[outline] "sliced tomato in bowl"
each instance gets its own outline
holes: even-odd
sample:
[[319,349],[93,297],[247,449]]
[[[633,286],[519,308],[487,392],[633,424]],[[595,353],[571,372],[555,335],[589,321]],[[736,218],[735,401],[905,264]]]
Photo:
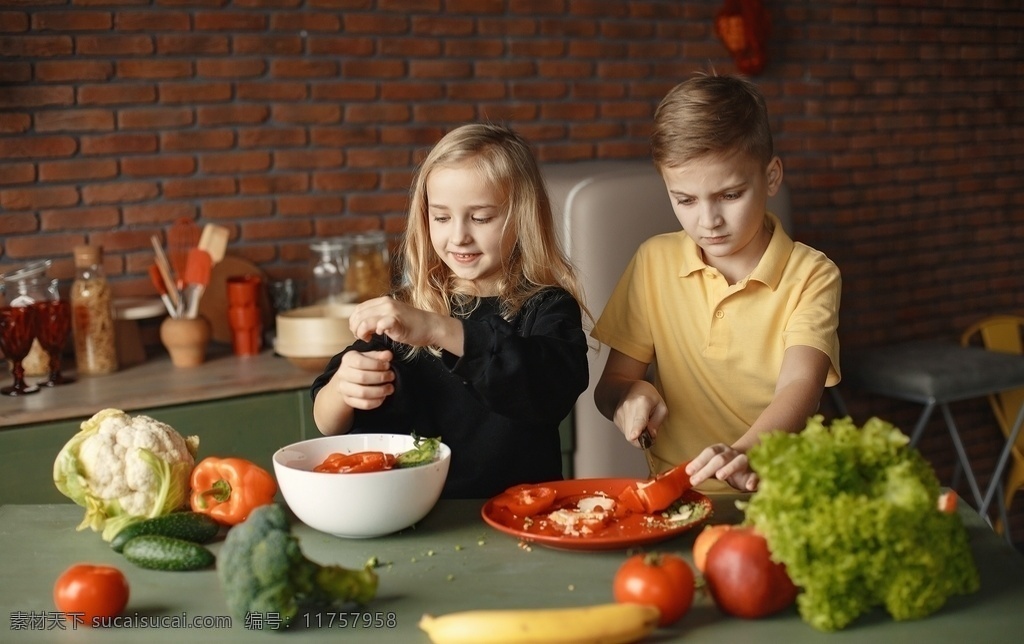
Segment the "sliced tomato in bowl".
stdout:
[[503,508],[515,515],[522,517],[534,516],[549,509],[554,503],[557,497],[557,493],[555,489],[546,486],[525,484],[510,488],[494,500],[494,505],[499,508]]

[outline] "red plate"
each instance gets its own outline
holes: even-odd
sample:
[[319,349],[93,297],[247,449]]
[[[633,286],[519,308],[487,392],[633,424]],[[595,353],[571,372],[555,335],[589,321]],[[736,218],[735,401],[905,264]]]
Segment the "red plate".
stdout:
[[[691,490],[683,494],[683,501],[703,506],[704,510],[688,520],[668,523],[661,515],[633,514],[614,521],[593,535],[587,536],[572,536],[545,532],[535,517],[532,523],[510,513],[495,505],[496,497],[487,501],[481,511],[483,520],[495,529],[520,539],[525,542],[537,543],[554,548],[570,550],[607,550],[624,549],[658,542],[681,534],[705,522],[712,515],[712,504],[709,498],[698,492]],[[575,479],[537,484],[555,489],[557,493],[555,504],[569,500],[573,497],[596,496],[606,496],[614,499],[628,485],[635,484],[638,479],[620,478],[593,479]]]

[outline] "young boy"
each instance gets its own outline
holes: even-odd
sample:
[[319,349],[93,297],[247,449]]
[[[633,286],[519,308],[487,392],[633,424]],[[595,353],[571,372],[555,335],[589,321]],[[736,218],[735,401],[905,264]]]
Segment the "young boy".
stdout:
[[[672,89],[656,110],[652,139],[652,157],[663,178],[682,231],[655,236],[642,244],[626,269],[591,335],[612,349],[594,395],[597,406],[635,446],[645,427],[654,440],[653,453],[660,472],[685,461],[693,484],[709,492],[728,489],[720,480],[741,491],[755,491],[759,482],[744,453],[771,430],[800,431],[815,412],[824,388],[839,382],[838,315],[841,283],[839,269],[822,253],[792,240],[766,206],[767,198],[777,193],[783,178],[782,162],[774,153],[765,100],[753,84],[737,77],[698,75]],[[645,379],[650,364],[655,364],[653,383]]]

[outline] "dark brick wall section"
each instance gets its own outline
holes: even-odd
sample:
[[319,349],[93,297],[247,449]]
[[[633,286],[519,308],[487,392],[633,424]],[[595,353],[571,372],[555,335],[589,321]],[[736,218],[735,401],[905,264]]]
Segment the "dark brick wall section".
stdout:
[[[182,215],[229,226],[232,252],[256,261],[274,277],[304,276],[310,239],[368,228],[401,232],[409,178],[425,150],[448,128],[473,119],[507,121],[528,136],[545,162],[646,157],[651,115],[668,88],[698,69],[732,72],[734,66],[711,29],[722,0],[9,0],[0,5],[0,269],[42,257],[53,258],[57,276],[71,278],[70,246],[87,241],[105,246],[107,268],[119,295],[148,294],[149,236]],[[954,339],[967,324],[990,312],[1024,312],[1024,15],[1019,0],[804,1],[778,0],[768,3],[773,22],[768,69],[755,80],[767,96],[793,199],[797,236],[831,256],[844,271],[843,350],[932,335]],[[985,404],[956,405],[970,448],[983,472],[993,459],[1000,438]],[[874,413],[910,427],[916,408],[848,393],[855,415]],[[938,420],[922,448],[944,474],[951,468],[951,453]]]

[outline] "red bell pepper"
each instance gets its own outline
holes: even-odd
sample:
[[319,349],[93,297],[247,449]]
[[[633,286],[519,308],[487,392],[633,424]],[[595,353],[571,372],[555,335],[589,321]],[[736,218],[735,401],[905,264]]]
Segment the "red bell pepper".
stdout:
[[685,470],[687,463],[683,463],[659,475],[652,480],[640,481],[629,485],[616,497],[628,510],[650,514],[664,510],[691,488],[690,478]]
[[221,458],[209,457],[196,464],[191,475],[192,492],[189,505],[193,511],[206,514],[221,524],[232,526],[244,521],[255,508],[273,503],[277,488],[276,479],[265,470],[252,462],[239,458]]
[[553,488],[541,485],[534,485],[524,484],[509,489],[495,499],[494,503],[496,507],[505,508],[514,515],[521,517],[527,517],[536,515],[549,509],[557,499],[557,491]]
[[725,0],[723,7],[717,12],[714,22],[714,32],[724,44],[734,60],[739,71],[749,75],[756,75],[762,72],[767,62],[767,42],[770,32],[770,15],[762,0]]
[[377,451],[365,451],[347,454],[343,453],[332,453],[321,463],[313,468],[315,472],[336,473],[353,473],[372,472],[386,470],[393,468],[396,462],[396,455]]

